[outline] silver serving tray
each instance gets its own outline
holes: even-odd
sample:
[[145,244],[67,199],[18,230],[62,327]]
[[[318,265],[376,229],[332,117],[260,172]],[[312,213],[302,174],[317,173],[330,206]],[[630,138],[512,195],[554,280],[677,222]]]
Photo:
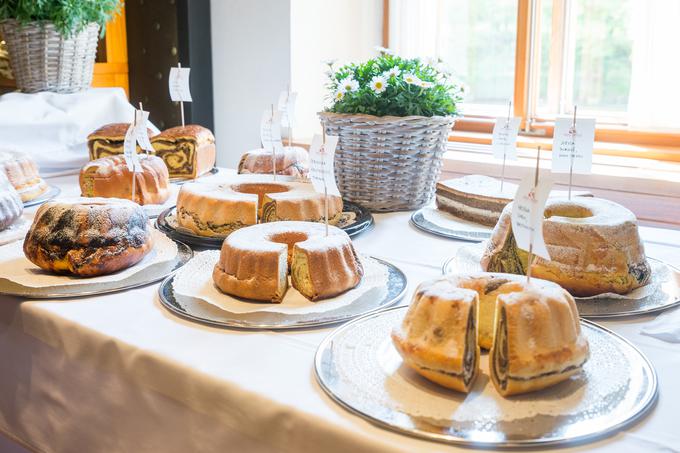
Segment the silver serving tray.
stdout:
[[382,310],[393,305],[403,298],[407,284],[407,279],[403,272],[395,266],[385,261],[373,258],[386,267],[388,272],[387,291],[383,298],[368,307],[363,303],[361,309],[349,314],[335,315],[331,312],[302,315],[278,315],[240,316],[215,308],[221,317],[209,315],[213,307],[205,302],[197,301],[179,301],[175,296],[172,284],[174,276],[167,277],[159,287],[158,293],[161,304],[174,314],[192,321],[219,327],[247,329],[269,329],[273,330],[296,329],[321,326],[343,322],[370,313]]
[[32,200],[27,201],[23,203],[24,208],[35,206],[42,204],[56,197],[61,193],[61,189],[56,186],[49,185],[47,191],[46,191],[38,197]]
[[[661,282],[659,290],[645,297],[639,299],[625,298],[609,298],[605,297],[591,298],[574,298],[579,310],[580,317],[595,319],[601,319],[643,315],[663,311],[680,305],[680,283],[672,277],[672,273],[680,273],[680,270],[669,264],[657,259],[647,257],[648,261],[657,266],[666,266],[666,275],[670,277]],[[458,272],[482,272],[479,262],[472,259],[473,252],[468,255],[461,252],[462,246],[455,256],[447,260],[442,267],[442,274]]]
[[[428,209],[434,209],[431,207],[424,207],[414,212],[410,219],[411,223],[420,230],[442,237],[459,240],[474,242],[481,242],[490,238],[492,229],[490,226],[488,232],[480,231],[474,228],[466,228],[466,224],[474,225],[473,223],[461,219],[459,227],[454,228],[433,222],[425,218],[424,212]],[[455,217],[447,213],[442,213],[442,217],[445,215]]]
[[102,289],[88,290],[84,290],[73,287],[72,292],[66,291],[53,293],[47,292],[32,292],[28,293],[18,292],[9,292],[1,291],[0,294],[5,295],[23,297],[33,299],[73,298],[105,294],[123,291],[148,285],[164,279],[170,276],[193,257],[193,251],[189,246],[181,242],[176,241],[178,252],[173,265],[168,271],[153,276],[146,280],[132,284],[126,284],[122,281],[120,286],[110,287]]
[[191,182],[199,180],[201,178],[211,176],[216,174],[219,172],[219,168],[215,166],[214,167],[210,169],[210,170],[194,179],[189,179],[176,177],[174,178],[170,178],[170,183],[177,185],[182,185],[188,182]]
[[[408,368],[391,344],[390,330],[402,321],[408,307],[397,307],[359,318],[335,330],[320,344],[315,357],[315,369],[317,380],[330,398],[351,412],[383,428],[403,434],[433,441],[470,447],[503,448],[527,448],[580,443],[611,435],[643,417],[653,406],[657,397],[657,376],[649,360],[629,342],[615,333],[588,321],[582,321],[581,326],[591,346],[591,355],[581,374],[547,389],[505,399],[496,393],[487,376],[480,374],[470,394],[465,395],[431,383]],[[487,363],[487,355],[482,355],[482,364]]]

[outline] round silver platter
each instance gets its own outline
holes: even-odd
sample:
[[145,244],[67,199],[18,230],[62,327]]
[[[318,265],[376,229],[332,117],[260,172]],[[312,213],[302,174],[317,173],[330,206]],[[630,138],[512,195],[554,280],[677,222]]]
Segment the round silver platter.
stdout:
[[[637,298],[616,297],[574,298],[578,307],[580,316],[585,318],[598,319],[643,315],[663,311],[680,305],[680,280],[673,275],[680,276],[680,270],[663,261],[647,257],[653,269],[651,284],[658,285],[658,289],[645,297]],[[482,272],[479,262],[483,250],[478,245],[460,247],[454,256],[446,261],[442,268],[443,274],[462,272]]]
[[318,381],[329,396],[346,409],[381,427],[404,434],[434,441],[471,447],[507,448],[512,447],[532,447],[575,443],[610,435],[639,419],[652,407],[657,397],[657,377],[652,365],[643,354],[623,338],[591,322],[582,321],[582,329],[589,342],[591,355],[581,374],[550,388],[541,391],[505,398],[497,394],[488,378],[487,354],[482,355],[482,371],[469,394],[462,394],[427,381],[406,366],[392,344],[390,334],[393,327],[401,323],[408,307],[397,307],[359,318],[335,330],[319,346],[315,359],[315,370]]
[[362,303],[356,311],[351,311],[344,310],[340,313],[332,314],[334,312],[297,315],[254,313],[249,315],[239,315],[224,311],[200,300],[181,298],[176,297],[173,288],[173,275],[163,281],[158,290],[160,301],[170,311],[184,318],[213,326],[246,329],[269,329],[273,330],[294,329],[327,325],[342,322],[370,313],[382,310],[393,305],[403,298],[408,281],[402,271],[390,263],[374,258],[380,264],[386,267],[388,274],[386,290],[381,298],[376,298],[368,305]]
[[480,242],[489,239],[491,235],[492,228],[470,222],[462,219],[458,219],[451,214],[440,211],[433,207],[428,206],[420,209],[414,212],[411,217],[411,223],[417,228],[423,231],[442,237],[459,240],[474,242]]
[[24,297],[32,299],[42,299],[71,298],[105,294],[127,290],[148,285],[159,281],[171,275],[190,260],[193,256],[193,251],[189,246],[181,242],[176,241],[178,253],[173,262],[168,264],[168,267],[164,267],[162,272],[150,275],[144,272],[140,272],[143,278],[136,279],[134,275],[121,282],[113,282],[109,285],[90,290],[81,288],[83,286],[66,286],[60,291],[49,290],[41,291],[32,290],[31,292],[12,292],[2,291],[0,294],[14,296]]
[[23,203],[25,209],[26,208],[42,204],[56,197],[61,193],[61,190],[58,186],[48,186],[48,190],[35,199],[30,200]]

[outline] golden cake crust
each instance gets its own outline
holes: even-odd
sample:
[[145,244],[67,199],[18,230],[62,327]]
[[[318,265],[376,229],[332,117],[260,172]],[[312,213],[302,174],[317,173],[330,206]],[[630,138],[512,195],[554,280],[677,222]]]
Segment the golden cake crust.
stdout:
[[165,161],[171,177],[175,178],[194,179],[210,170],[215,166],[216,157],[215,138],[210,130],[198,125],[176,126],[164,131],[152,138],[151,142],[157,155]]
[[[309,155],[305,149],[298,147],[284,147],[276,153],[276,174],[304,178],[309,173]],[[273,151],[264,149],[256,149],[244,153],[241,158],[238,167],[238,174],[273,174]]]
[[332,297],[357,286],[363,274],[363,268],[346,233],[329,225],[329,236],[325,237],[325,225],[306,222],[276,222],[251,226],[237,231],[226,238],[221,249],[220,258],[213,271],[213,281],[222,292],[238,297],[276,303],[280,303],[288,287],[288,274],[292,275],[292,285],[310,300],[317,300]]
[[38,209],[31,227],[26,236],[23,247],[26,257],[40,268],[57,273],[71,274],[86,277],[109,274],[136,264],[152,249],[152,241],[148,224],[148,218],[140,206],[128,200],[109,198],[76,198],[47,202]]
[[[547,200],[543,225],[544,239],[551,257],[550,261],[535,256],[532,265],[532,276],[556,282],[575,296],[590,296],[607,292],[625,294],[647,283],[651,276],[651,270],[644,253],[644,247],[638,233],[637,221],[633,213],[622,206],[608,200],[593,198],[577,198],[570,200],[553,198]],[[507,205],[489,240],[481,261],[483,270],[497,272],[526,273],[527,263],[527,254],[516,247],[512,233],[511,219],[512,205]]]
[[19,195],[23,202],[31,201],[43,194],[48,190],[48,184],[40,177],[38,167],[36,163],[31,157],[26,154],[12,151],[0,151],[0,168]]
[[[120,198],[132,199],[132,173],[128,168],[122,155],[101,158],[90,162],[81,169],[79,179],[82,196],[89,197]],[[152,155],[141,155],[139,158],[142,169],[142,173],[134,173],[135,181],[135,194],[134,201],[141,205],[150,204],[163,204],[170,196],[168,169],[162,159]]]

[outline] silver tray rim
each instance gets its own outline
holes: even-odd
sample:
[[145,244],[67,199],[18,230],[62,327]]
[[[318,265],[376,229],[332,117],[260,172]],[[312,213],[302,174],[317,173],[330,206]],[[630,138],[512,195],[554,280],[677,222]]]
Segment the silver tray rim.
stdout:
[[483,242],[491,237],[491,232],[489,232],[489,236],[484,238],[474,238],[458,234],[450,233],[430,228],[426,224],[421,222],[420,218],[422,218],[422,211],[428,207],[423,207],[412,213],[410,219],[410,223],[419,230],[444,238],[463,241],[474,243],[478,243]]
[[[589,314],[581,314],[581,318],[596,319],[612,319],[646,315],[661,312],[676,307],[680,304],[680,298],[678,298],[670,303],[639,310],[631,311],[623,311],[607,313]],[[648,256],[647,259],[661,264],[679,273],[680,273],[680,269],[662,260]],[[448,275],[447,269],[455,257],[450,257],[442,264],[442,275]],[[580,298],[574,297],[575,301],[578,307]]]
[[639,355],[650,374],[650,385],[645,397],[638,402],[634,414],[623,420],[619,420],[606,429],[596,432],[586,433],[572,437],[565,436],[541,440],[490,442],[478,441],[472,442],[468,440],[441,434],[433,433],[418,429],[408,429],[394,426],[373,417],[351,406],[333,393],[324,381],[320,373],[322,357],[326,349],[331,345],[336,335],[349,328],[355,323],[362,322],[369,318],[380,316],[392,311],[401,310],[406,310],[408,306],[397,306],[356,318],[334,330],[322,340],[314,355],[314,373],[317,381],[326,394],[332,400],[351,413],[381,428],[394,432],[412,437],[440,443],[475,448],[493,448],[510,449],[555,446],[572,446],[593,441],[613,435],[621,429],[635,423],[648,414],[658,401],[658,379],[656,371],[650,360],[637,347],[624,337],[597,323],[581,318],[580,322],[595,329],[599,329],[626,345]]
[[53,185],[48,185],[48,190],[39,196],[34,199],[27,201],[23,203],[24,208],[34,207],[42,204],[55,198],[61,194],[61,188],[57,186]]
[[17,293],[0,291],[0,295],[26,298],[31,300],[36,299],[65,299],[76,298],[114,293],[124,291],[149,285],[170,277],[193,257],[194,253],[192,249],[185,243],[178,241],[174,241],[178,247],[178,252],[175,261],[175,266],[169,271],[158,277],[142,282],[118,287],[99,290],[79,291],[76,293],[59,293],[51,294],[47,293],[37,294]]
[[398,294],[376,307],[368,311],[336,318],[332,318],[321,321],[306,321],[283,325],[278,324],[258,323],[245,322],[241,321],[226,322],[216,321],[192,315],[184,311],[179,310],[165,298],[164,289],[172,284],[174,278],[174,274],[167,277],[164,280],[159,286],[157,294],[162,305],[171,312],[176,315],[187,320],[210,326],[222,328],[232,328],[244,330],[291,330],[331,325],[342,323],[367,315],[376,313],[388,309],[403,299],[408,285],[408,281],[406,275],[396,266],[386,261],[373,257],[371,257],[387,267],[399,277],[403,285]]

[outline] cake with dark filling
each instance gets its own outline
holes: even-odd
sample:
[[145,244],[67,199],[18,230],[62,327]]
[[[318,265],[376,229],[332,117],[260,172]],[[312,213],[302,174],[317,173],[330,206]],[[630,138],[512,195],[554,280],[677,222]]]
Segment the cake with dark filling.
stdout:
[[[443,386],[466,393],[470,391],[479,372],[479,348],[489,349],[489,367],[493,384],[499,393],[504,396],[539,390],[564,381],[581,370],[589,355],[588,344],[580,329],[578,312],[572,296],[555,283],[533,278],[530,284],[509,274],[480,274],[452,275],[423,283],[418,287],[401,325],[393,328],[392,339],[405,364],[424,377]],[[484,338],[482,332],[490,332],[490,339]]]
[[85,277],[89,277],[108,274],[127,268],[141,261],[152,248],[152,240],[147,216],[141,206],[131,201],[113,198],[76,198],[47,202],[39,208],[24,241],[24,254],[32,263],[45,270],[60,274],[70,274]]
[[503,190],[501,190],[501,180],[481,175],[467,175],[462,177],[438,182],[436,186],[436,202],[437,208],[462,219],[488,226],[495,226],[505,206],[512,201],[517,190],[517,185],[507,182],[503,183]]
[[[90,160],[95,160],[104,157],[120,155],[124,154],[124,141],[127,131],[130,127],[130,123],[114,123],[105,125],[91,133],[87,138]],[[153,135],[152,129],[147,129],[147,134],[150,139]],[[137,154],[144,151],[137,145]]]
[[193,179],[209,171],[214,167],[216,160],[215,138],[212,132],[208,129],[199,125],[187,125],[170,128],[153,137],[151,142],[157,156],[163,159],[168,169],[171,178]]

